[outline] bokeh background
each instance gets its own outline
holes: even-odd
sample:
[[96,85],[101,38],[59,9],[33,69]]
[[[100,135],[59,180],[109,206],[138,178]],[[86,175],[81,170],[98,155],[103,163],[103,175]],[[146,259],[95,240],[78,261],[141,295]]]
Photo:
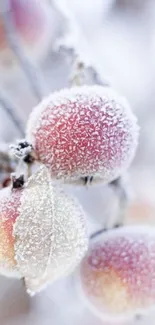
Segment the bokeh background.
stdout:
[[[80,58],[88,65],[95,67],[102,80],[112,86],[127,98],[135,114],[137,115],[140,127],[140,141],[135,159],[129,171],[128,176],[130,197],[126,220],[125,223],[147,223],[155,225],[155,0],[149,0],[35,0],[31,0],[31,5],[24,10],[18,10],[18,1],[13,1],[18,12],[9,25],[10,17],[5,14],[4,2],[0,0],[0,135],[1,151],[16,139],[23,138],[25,125],[32,108],[45,96],[51,92],[69,85],[74,66],[74,51],[80,53]],[[43,325],[114,325],[99,319],[85,306],[78,293],[78,278],[75,271],[73,275],[56,283],[35,297],[31,299],[26,295],[22,282],[15,280],[0,277],[0,325],[28,325],[32,324]],[[107,224],[110,228],[117,214],[118,204],[118,199],[115,192],[108,187],[100,185],[89,189],[79,188],[68,189],[77,196],[89,215],[89,232],[93,232]],[[125,324],[154,324],[154,317],[150,315],[140,320]],[[10,31],[13,23],[14,27],[10,35],[6,36],[6,29]],[[29,0],[20,0],[23,6],[27,6]],[[36,14],[36,5],[43,14]],[[91,73],[88,78],[92,78]]]

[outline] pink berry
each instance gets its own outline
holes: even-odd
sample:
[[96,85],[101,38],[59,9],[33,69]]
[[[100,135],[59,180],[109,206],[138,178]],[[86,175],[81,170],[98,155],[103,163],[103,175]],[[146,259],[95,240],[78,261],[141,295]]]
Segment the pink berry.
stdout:
[[84,86],[61,90],[51,95],[42,102],[35,108],[30,116],[27,131],[27,135],[35,150],[39,160],[48,167],[50,168],[52,176],[58,179],[74,180],[80,177],[91,176],[95,176],[101,178],[103,182],[108,182],[118,177],[130,164],[134,156],[137,145],[138,133],[137,122],[126,101],[117,95],[113,90],[99,86]]
[[20,199],[22,192],[22,190],[17,190],[13,191],[12,192],[10,187],[8,187],[8,188],[0,190],[0,273],[5,274],[11,274],[16,276],[17,272],[17,267],[16,262],[14,258],[15,254],[14,247],[15,238],[13,236],[13,226],[19,214],[18,210],[20,203]]
[[155,230],[148,226],[129,226],[121,229],[109,231],[102,235],[97,237],[92,242],[88,253],[81,264],[80,273],[80,280],[82,293],[89,306],[94,310],[96,314],[102,318],[113,320],[122,320],[133,316],[137,313],[143,313],[148,311],[155,303]]
[[4,194],[0,198],[0,220],[1,224],[0,231],[0,273],[5,275],[16,276],[24,278],[27,290],[31,295],[43,289],[48,284],[70,273],[80,261],[84,254],[87,248],[87,239],[85,225],[85,215],[82,209],[76,201],[65,193],[61,188],[52,186],[50,176],[47,168],[43,166],[29,179],[22,189],[8,189],[2,190]]
[[[9,10],[10,10],[17,35],[18,36],[22,46],[26,52],[26,53],[36,57],[40,56],[43,52],[45,46],[47,42],[47,35],[49,40],[49,36],[50,32],[49,27],[50,27],[49,20],[49,15],[47,9],[44,4],[40,3],[36,0],[10,0],[10,5]],[[9,46],[7,40],[5,29],[2,20],[0,20],[0,49],[1,55],[4,55],[4,59],[8,60],[12,58],[11,53],[9,50]]]

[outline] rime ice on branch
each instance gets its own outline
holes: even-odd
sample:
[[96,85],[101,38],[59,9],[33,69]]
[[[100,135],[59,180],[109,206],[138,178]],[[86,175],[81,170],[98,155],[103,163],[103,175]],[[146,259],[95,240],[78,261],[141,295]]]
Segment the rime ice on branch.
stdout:
[[50,169],[52,177],[68,181],[79,179],[80,177],[91,176],[101,179],[105,184],[119,177],[125,169],[128,168],[134,156],[137,145],[138,135],[138,128],[136,119],[126,101],[111,89],[106,87],[98,86],[82,86],[62,90],[52,94],[38,105],[32,112],[29,119],[27,130],[27,139],[32,145],[38,159]]

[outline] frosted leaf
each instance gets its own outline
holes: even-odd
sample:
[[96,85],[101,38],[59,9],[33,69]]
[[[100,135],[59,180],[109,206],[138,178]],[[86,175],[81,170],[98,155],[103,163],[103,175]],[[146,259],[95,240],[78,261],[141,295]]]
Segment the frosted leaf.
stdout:
[[19,210],[19,216],[14,227],[14,235],[16,239],[15,244],[15,258],[20,271],[25,279],[26,286],[29,293],[33,294],[40,290],[50,282],[54,281],[60,277],[68,274],[78,263],[86,250],[87,246],[86,232],[83,218],[84,214],[82,210],[75,200],[67,196],[60,188],[52,186],[50,176],[46,168],[47,167],[41,167],[41,169],[29,179],[21,198],[21,204]]

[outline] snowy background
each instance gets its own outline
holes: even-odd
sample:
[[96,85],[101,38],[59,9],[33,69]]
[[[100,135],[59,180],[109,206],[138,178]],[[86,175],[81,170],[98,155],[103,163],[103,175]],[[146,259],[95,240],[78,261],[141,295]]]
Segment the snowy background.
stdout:
[[[133,190],[126,223],[155,223],[155,109],[155,0],[149,0],[58,0],[54,2],[50,0],[45,0],[50,7],[49,11],[50,21],[48,46],[41,60],[34,62],[39,68],[44,84],[44,96],[56,89],[69,85],[69,77],[72,71],[72,57],[56,47],[56,42],[60,37],[65,35],[69,27],[66,17],[68,10],[72,13],[73,21],[71,28],[72,37],[66,40],[70,46],[76,46],[84,61],[94,65],[103,79],[108,81],[117,91],[126,96],[139,121],[140,129],[140,141],[136,157],[129,172],[130,182]],[[60,281],[32,299],[27,296],[21,282],[0,277],[0,325],[28,325],[32,324],[43,325],[111,325],[106,322],[102,322],[87,309],[78,294],[76,273],[71,277]],[[14,114],[18,119],[23,130],[29,114],[38,101],[33,92],[20,66],[16,69],[4,69],[0,65],[0,88],[10,100]],[[74,193],[79,199],[90,216],[90,229],[98,229],[104,224],[106,215],[112,215],[117,205],[117,200],[111,190],[99,185],[98,189],[73,189]],[[21,134],[2,105],[0,109],[0,142],[13,142],[16,138],[20,138]],[[155,324],[152,315],[136,322],[140,324]],[[59,3],[63,6],[64,13],[58,11]]]

